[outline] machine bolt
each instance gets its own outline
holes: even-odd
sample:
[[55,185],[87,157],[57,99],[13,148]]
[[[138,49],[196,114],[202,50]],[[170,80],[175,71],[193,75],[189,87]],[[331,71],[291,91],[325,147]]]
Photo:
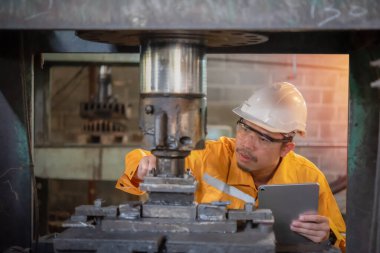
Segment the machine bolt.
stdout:
[[147,105],[145,108],[145,113],[148,114],[153,114],[154,112],[154,106],[152,105]]
[[245,211],[250,212],[254,211],[253,210],[253,204],[251,203],[245,203]]
[[98,208],[102,207],[102,203],[105,202],[101,199],[99,198],[94,200],[94,206],[96,207],[100,207]]

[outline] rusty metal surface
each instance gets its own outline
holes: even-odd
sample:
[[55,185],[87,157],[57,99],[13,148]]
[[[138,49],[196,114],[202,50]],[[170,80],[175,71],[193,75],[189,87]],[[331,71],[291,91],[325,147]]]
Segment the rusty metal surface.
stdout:
[[275,253],[275,248],[274,237],[273,233],[262,233],[256,230],[247,231],[237,234],[209,233],[168,233],[163,236],[153,232],[131,232],[127,231],[117,232],[106,232],[99,230],[89,228],[85,229],[81,228],[70,228],[57,236],[54,240],[54,247],[57,252],[76,252],[81,251],[112,252],[198,252],[202,253],[215,252],[225,253],[230,252],[234,252]]
[[164,237],[156,233],[145,232],[143,233],[124,231],[120,233],[106,233],[98,229],[86,228],[70,228],[58,235],[54,240],[54,247],[56,252],[67,252],[92,251],[100,253],[117,252],[159,252],[160,246],[162,245]]
[[204,31],[197,30],[177,31],[160,30],[152,31],[137,30],[128,31],[122,30],[124,31],[80,31],[76,33],[80,38],[92,41],[108,43],[125,46],[137,46],[143,43],[146,38],[155,38],[159,39],[163,38],[170,39],[192,40],[199,41],[200,44],[209,47],[227,47],[247,45],[254,45],[266,42],[268,39],[267,37],[253,32],[235,30],[231,31],[216,30]]
[[[360,38],[364,36],[373,38],[375,43],[377,36],[377,31],[355,31],[305,31],[299,32],[283,31],[269,32],[265,31],[260,33],[270,38],[267,42],[261,44],[235,47],[211,48],[207,48],[207,53],[348,53],[355,38]],[[88,41],[81,39],[75,35],[75,31],[62,31],[58,30],[48,31],[21,31],[23,32],[14,31],[0,30],[0,37],[9,37],[22,32],[28,42],[28,47],[34,52],[73,53],[123,53],[127,52],[132,53],[139,53],[139,47],[116,46],[115,45]]]
[[104,219],[101,224],[101,228],[103,231],[112,232],[117,231],[142,232],[146,231],[164,233],[168,232],[179,233],[186,233],[190,232],[195,233],[206,233],[210,232],[215,233],[233,233],[237,232],[237,225],[236,221],[225,221],[221,222],[217,221],[198,221],[182,219],[173,219],[147,218],[143,218],[139,220],[122,220]]
[[141,207],[141,202],[138,201],[134,202],[130,201],[132,202],[124,204],[119,205],[119,218],[124,219],[132,219],[132,220],[141,218],[141,211],[142,205]]
[[380,24],[380,3],[376,1],[354,0],[343,0],[339,1],[323,0],[318,1],[286,0],[281,1],[273,0],[237,0],[232,2],[228,0],[212,0],[208,1],[198,0],[162,0],[158,1],[140,0],[112,0],[108,1],[94,0],[90,2],[85,0],[47,1],[25,1],[3,0],[0,6],[0,28],[5,29],[117,29],[125,30],[130,29],[215,29],[220,28],[233,30],[238,29],[262,30],[275,31],[280,29],[285,30],[303,30],[312,29],[316,30],[337,29],[376,29]]
[[[379,78],[379,72],[374,70],[370,65],[370,62],[380,58],[380,49],[378,45],[374,47],[368,48],[363,47],[355,51],[350,54],[350,95],[349,99],[350,103],[349,135],[348,158],[348,187],[347,192],[348,196],[347,203],[347,252],[354,253],[354,252],[373,253],[370,248],[378,244],[378,240],[371,240],[371,227],[373,222],[372,217],[379,214],[378,207],[373,204],[377,202],[375,195],[375,178],[379,172],[376,168],[376,161],[379,157],[379,151],[378,147],[379,139],[379,110],[380,106],[379,94],[377,90],[370,87],[370,83]],[[365,43],[364,37],[362,43]]]
[[256,223],[273,224],[274,222],[274,217],[271,210],[267,209],[258,209],[254,211],[240,210],[228,210],[228,220],[250,220]]
[[88,216],[115,217],[117,216],[117,206],[98,207],[99,206],[89,205],[82,205],[75,208],[75,215]]
[[[165,156],[165,154],[159,154],[160,149],[166,150],[169,149],[173,151],[190,151],[194,149],[203,149],[206,129],[206,105],[207,103],[205,94],[173,94],[164,92],[151,94],[145,93],[140,95],[139,113],[140,117],[139,125],[144,134],[144,140],[146,144],[150,144],[150,149],[157,149],[157,157]],[[166,128],[156,127],[157,121],[163,121]],[[164,112],[167,116],[166,119],[159,117],[160,112]],[[164,144],[156,143],[157,139],[163,139]],[[161,145],[157,148],[156,145]]]
[[249,230],[241,233],[229,234],[224,234],[208,233],[207,235],[194,233],[190,234],[168,234],[166,245],[167,252],[192,252],[207,253],[216,252],[225,253],[229,252],[234,253],[244,253],[248,252],[253,253],[275,253],[275,239],[273,233],[262,233],[257,230]]
[[33,224],[33,197],[33,193],[37,193],[37,189],[33,188],[33,176],[32,145],[31,140],[33,133],[30,132],[31,103],[33,67],[31,59],[31,55],[26,52],[23,37],[19,35],[14,35],[1,39],[4,46],[0,47],[0,106],[1,110],[0,117],[0,159],[0,236],[0,252],[11,246],[16,246],[30,248],[33,234],[33,230],[37,224]]
[[188,178],[170,177],[155,177],[147,176],[145,177],[144,178],[144,183],[153,184],[167,184],[182,185],[186,185],[191,186],[197,183],[193,177]]
[[155,204],[162,204],[183,205],[189,205],[193,204],[194,200],[194,193],[177,193],[173,192],[169,193],[151,192],[149,194],[149,201],[146,203]]
[[85,215],[72,215],[70,218],[71,221],[78,222],[80,221],[83,222],[87,221],[87,216]]
[[170,192],[177,193],[194,193],[197,187],[197,182],[192,178],[170,178],[150,177],[146,177],[145,179],[144,177],[144,182],[140,184],[140,189],[144,191],[153,192],[172,193]]
[[198,208],[197,211],[198,211],[197,216],[199,220],[210,221],[221,221],[226,220],[226,216],[227,210],[226,206],[221,206],[209,204],[199,204],[197,208]]
[[140,185],[140,189],[144,191],[155,192],[175,192],[190,193],[194,193],[196,189],[196,186],[194,185],[175,185],[163,184],[159,185],[157,184],[153,184],[141,183]]
[[158,205],[144,204],[142,207],[142,217],[151,218],[180,218],[188,220],[193,220],[194,222],[197,216],[197,206],[195,205],[189,205],[185,206],[179,205]]

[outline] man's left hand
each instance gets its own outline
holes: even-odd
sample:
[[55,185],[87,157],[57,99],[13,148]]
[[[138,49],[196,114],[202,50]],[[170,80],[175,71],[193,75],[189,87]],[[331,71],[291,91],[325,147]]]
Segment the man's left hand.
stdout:
[[292,222],[290,228],[292,231],[296,232],[305,237],[316,243],[323,242],[329,238],[330,230],[329,221],[327,217],[316,214],[301,214],[298,219]]

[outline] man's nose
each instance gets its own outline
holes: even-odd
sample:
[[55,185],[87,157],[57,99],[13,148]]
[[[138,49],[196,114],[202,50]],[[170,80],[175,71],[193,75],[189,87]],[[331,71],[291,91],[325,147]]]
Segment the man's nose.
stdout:
[[242,145],[246,148],[250,150],[255,150],[257,148],[258,142],[258,136],[254,133],[249,133],[243,138]]

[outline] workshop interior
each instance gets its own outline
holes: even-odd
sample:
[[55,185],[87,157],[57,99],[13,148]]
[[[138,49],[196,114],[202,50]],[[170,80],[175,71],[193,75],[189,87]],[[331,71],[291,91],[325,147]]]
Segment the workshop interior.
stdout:
[[[0,170],[0,252],[11,252],[92,252],[276,252],[272,230],[273,218],[270,212],[260,211],[249,205],[242,211],[227,211],[224,206],[192,205],[196,183],[191,175],[182,175],[185,157],[193,150],[204,148],[204,140],[216,140],[222,136],[234,137],[237,118],[231,110],[243,101],[259,86],[281,81],[293,83],[303,94],[308,106],[307,132],[305,137],[296,137],[296,152],[307,157],[324,172],[347,225],[347,252],[379,252],[379,229],[377,223],[380,205],[379,144],[380,30],[380,4],[366,1],[234,1],[176,1],[170,0],[146,1],[128,0],[94,1],[46,2],[33,1],[24,3],[7,0],[0,3],[0,106],[2,110],[0,128],[1,165]],[[124,172],[124,155],[135,148],[152,149],[159,161],[158,174],[145,180],[141,187],[149,193],[141,196],[130,195],[115,188],[116,180]],[[326,252],[324,248],[301,248],[293,252]],[[242,221],[249,221],[243,230],[236,231],[236,225]],[[155,201],[143,205],[150,198]],[[172,140],[167,136],[176,133]],[[159,203],[169,203],[168,207]]]

